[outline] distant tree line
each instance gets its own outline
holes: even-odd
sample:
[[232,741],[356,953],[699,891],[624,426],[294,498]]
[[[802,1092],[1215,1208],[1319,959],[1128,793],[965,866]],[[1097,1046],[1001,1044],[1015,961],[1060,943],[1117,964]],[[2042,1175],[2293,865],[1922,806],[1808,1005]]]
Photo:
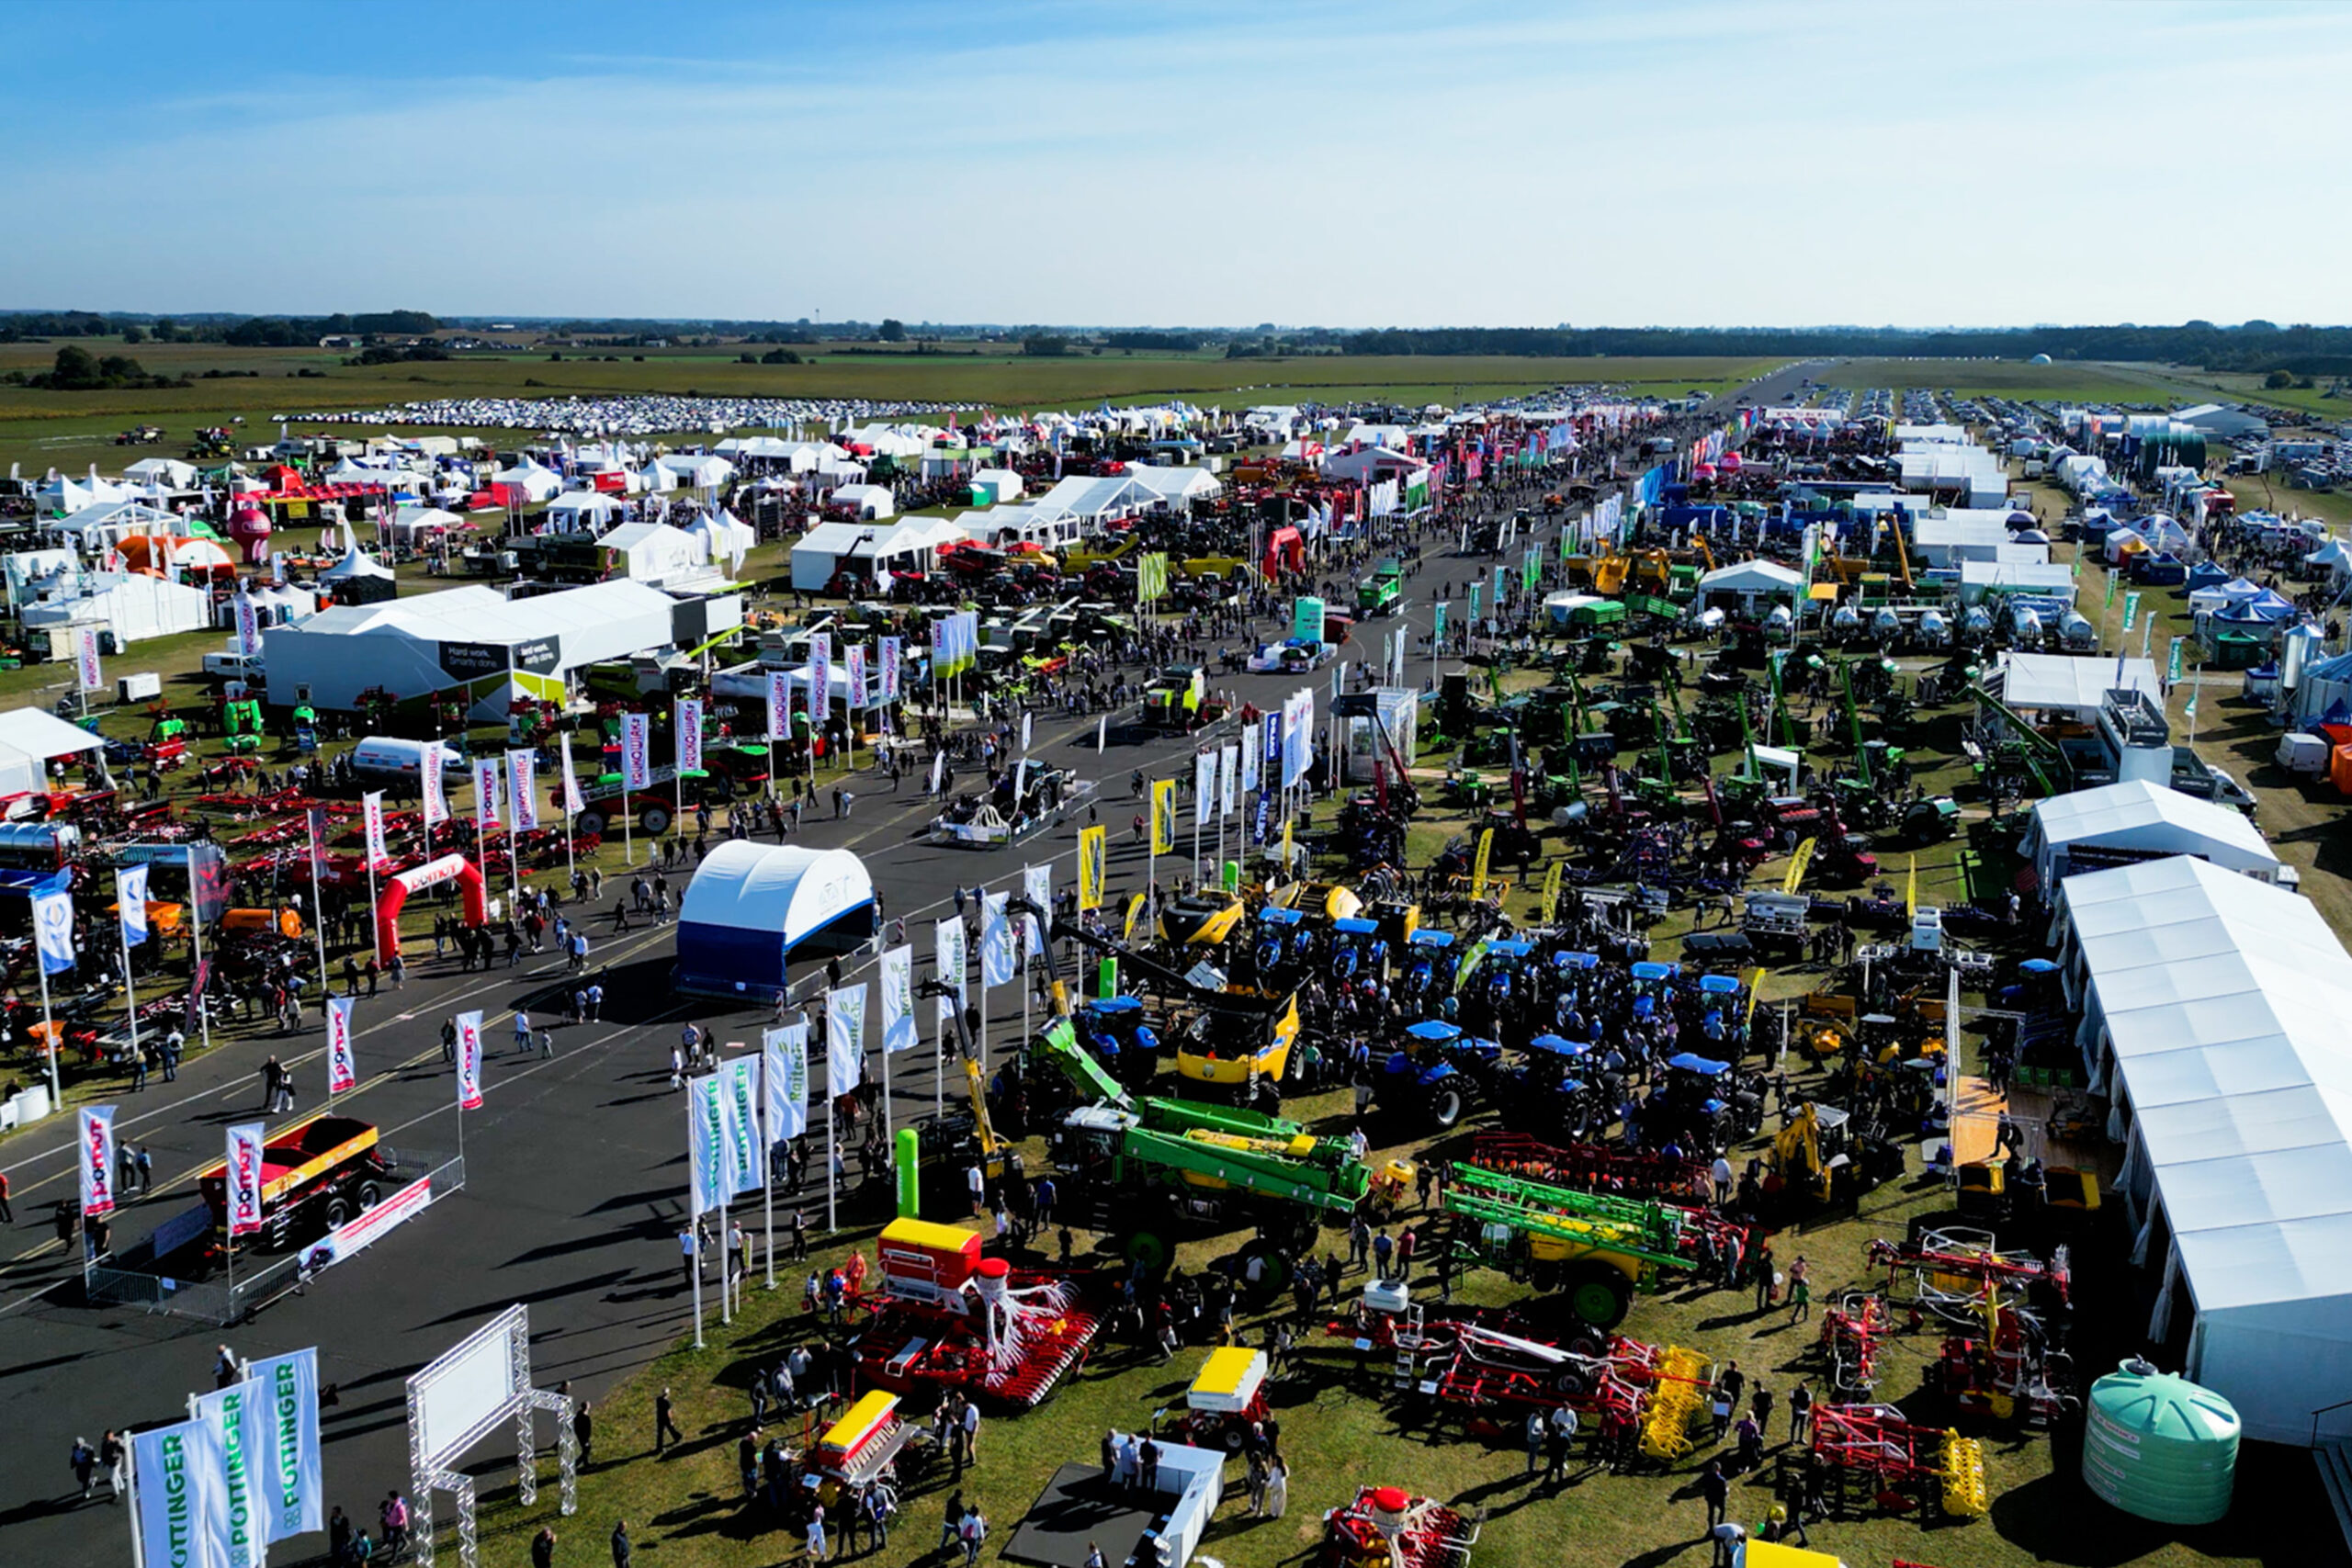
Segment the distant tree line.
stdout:
[[2153,361],[2199,366],[2212,371],[2331,373],[2329,367],[2352,354],[2352,327],[2298,324],[2283,328],[2261,320],[2229,328],[2197,320],[2178,326],[2114,326],[1928,331],[1893,329],[1436,328],[1372,330],[1347,335],[1343,347],[1351,355],[1668,356],[2024,358],[2046,353],[2055,361]]
[[0,380],[43,390],[72,391],[165,389],[187,385],[187,377],[173,378],[148,373],[137,359],[122,355],[97,355],[76,344],[58,348],[51,370],[28,375],[22,371],[11,372]]

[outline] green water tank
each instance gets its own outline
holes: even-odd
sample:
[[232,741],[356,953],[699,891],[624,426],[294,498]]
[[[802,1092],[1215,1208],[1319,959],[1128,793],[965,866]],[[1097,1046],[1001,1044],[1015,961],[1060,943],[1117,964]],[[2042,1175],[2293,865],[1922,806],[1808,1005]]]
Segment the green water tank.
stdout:
[[2229,1511],[2242,1425],[2233,1406],[2219,1394],[2136,1359],[2122,1362],[2117,1371],[2098,1380],[2089,1393],[2082,1461],[2083,1479],[2093,1493],[2124,1512],[2160,1523],[2193,1525],[2220,1521]]

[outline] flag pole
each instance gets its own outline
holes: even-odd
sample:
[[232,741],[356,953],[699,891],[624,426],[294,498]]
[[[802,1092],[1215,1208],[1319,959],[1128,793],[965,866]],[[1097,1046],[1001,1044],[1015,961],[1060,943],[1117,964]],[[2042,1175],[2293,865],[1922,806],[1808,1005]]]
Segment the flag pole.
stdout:
[[[827,1095],[827,1143],[826,1162],[828,1177],[827,1213],[827,1227],[829,1234],[838,1230],[837,1202],[838,1193],[838,1178],[836,1119],[837,1092],[831,1077],[829,1048]],[[828,1015],[830,1021],[830,1002]]]
[[733,1258],[728,1203],[723,1184],[720,1189],[722,1195],[718,1207],[719,1217],[718,1238],[722,1255],[721,1285],[721,1325],[731,1325],[732,1299],[731,1273]]
[[59,1042],[52,1014],[46,964],[37,952],[36,967],[40,981],[44,1032],[47,1049],[51,1112],[62,1111],[59,1065]]
[[118,922],[123,962],[130,1043],[135,1055],[139,1046],[139,1035],[136,1013],[135,989],[131,969],[131,951],[126,928],[119,918],[122,913],[119,897],[120,886],[118,882]]

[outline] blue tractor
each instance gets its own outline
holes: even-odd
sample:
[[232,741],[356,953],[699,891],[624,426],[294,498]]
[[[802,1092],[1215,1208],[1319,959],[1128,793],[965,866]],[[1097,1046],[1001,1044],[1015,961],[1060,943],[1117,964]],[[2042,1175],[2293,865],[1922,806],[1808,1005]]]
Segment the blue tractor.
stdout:
[[1501,1062],[1501,1047],[1495,1041],[1468,1036],[1457,1026],[1439,1020],[1426,1020],[1408,1027],[1396,1050],[1382,1063],[1374,1086],[1375,1101],[1385,1112],[1408,1120],[1419,1131],[1452,1132],[1487,1096]]
[[1128,994],[1083,1003],[1075,1011],[1075,1024],[1080,1043],[1108,1071],[1131,1089],[1147,1089],[1155,1077],[1160,1042],[1148,1021],[1142,998]]
[[1351,917],[1333,921],[1329,971],[1332,981],[1343,987],[1362,978],[1375,981],[1385,979],[1390,948],[1378,921]]
[[1270,905],[1260,912],[1257,927],[1252,933],[1250,950],[1255,971],[1262,984],[1281,975],[1295,982],[1312,959],[1315,935],[1303,915],[1296,910]]
[[1451,952],[1454,942],[1453,933],[1428,928],[1415,930],[1408,940],[1404,971],[1399,989],[1408,1010],[1426,1017],[1435,1016],[1452,998],[1455,962]]
[[1531,1038],[1520,1063],[1507,1071],[1498,1098],[1504,1127],[1556,1145],[1581,1144],[1598,1137],[1614,1117],[1614,1108],[1601,1084],[1591,1044],[1548,1032]]

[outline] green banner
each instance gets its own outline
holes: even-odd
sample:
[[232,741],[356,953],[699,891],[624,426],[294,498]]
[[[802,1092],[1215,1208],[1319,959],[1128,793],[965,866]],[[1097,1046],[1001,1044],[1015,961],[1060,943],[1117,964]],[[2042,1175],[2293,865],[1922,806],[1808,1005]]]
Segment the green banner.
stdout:
[[2181,679],[2183,671],[2183,654],[2185,637],[2173,637],[2170,640],[2166,679],[2168,682],[2177,682]]
[[2135,626],[2142,596],[2139,591],[2127,592],[2124,597],[2124,613],[2121,630],[2126,634],[2130,633]]

